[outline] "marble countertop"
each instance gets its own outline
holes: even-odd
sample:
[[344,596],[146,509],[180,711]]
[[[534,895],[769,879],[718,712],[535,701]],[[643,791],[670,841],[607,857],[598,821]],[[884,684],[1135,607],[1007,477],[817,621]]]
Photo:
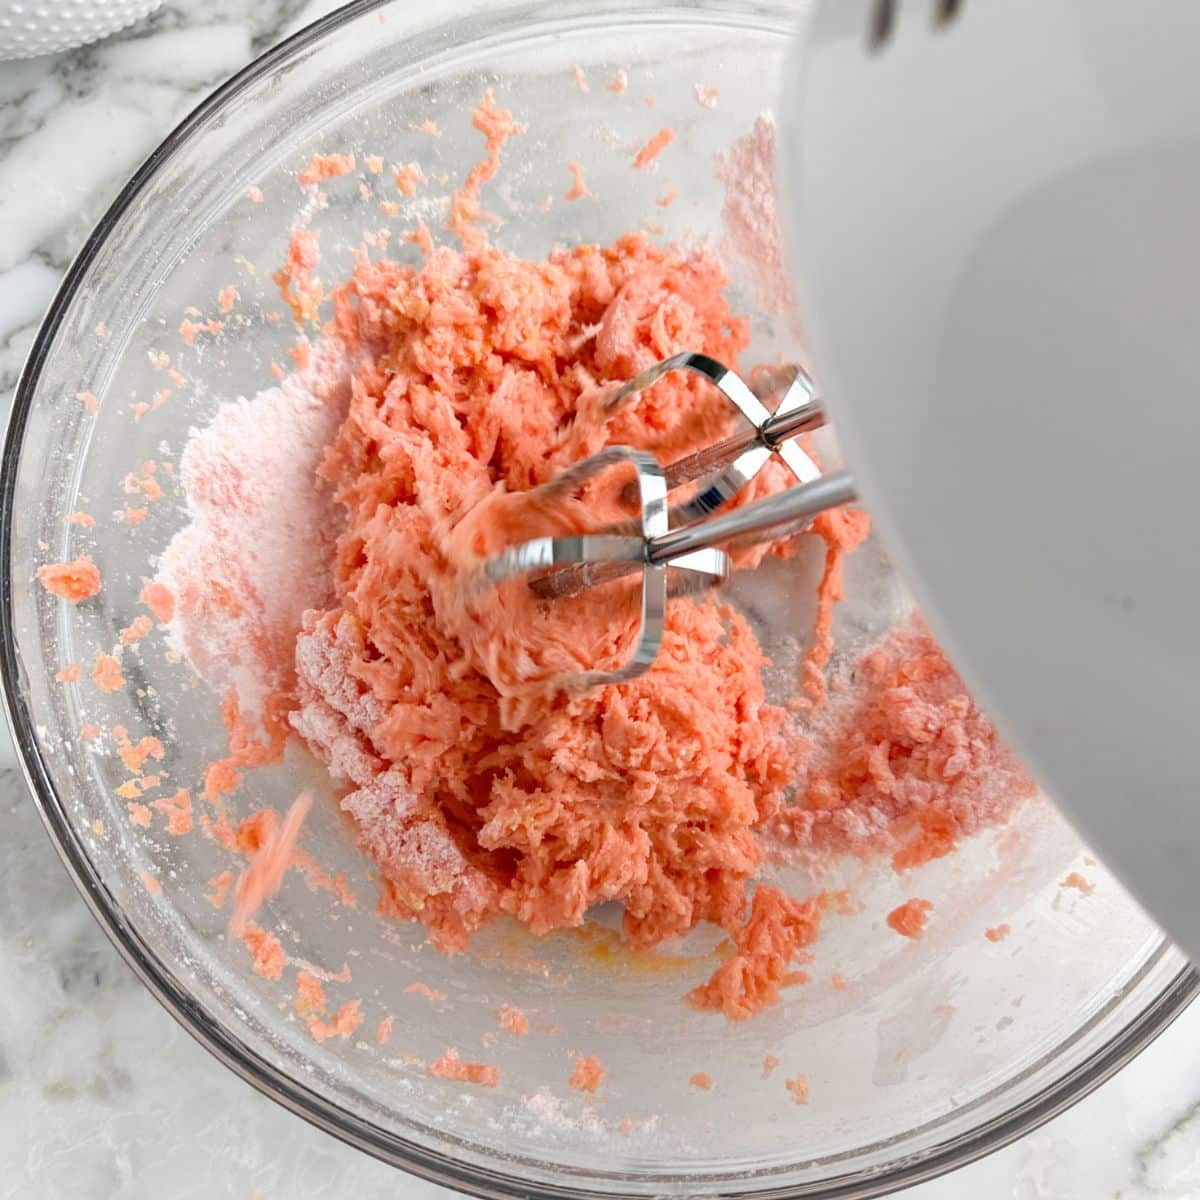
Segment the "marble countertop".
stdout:
[[[331,1139],[255,1093],[197,1046],[146,993],[95,925],[60,866],[18,774],[0,770],[0,1042],[0,1196],[64,1200],[75,1197],[306,1200],[354,1195],[361,1200],[398,1196],[426,1200],[451,1194],[400,1175]],[[0,63],[0,412],[7,413],[20,365],[72,254],[123,181],[155,144],[205,93],[264,48],[335,6],[326,0],[172,0],[126,34],[87,49],[22,63]],[[1042,1130],[958,1173],[902,1194],[914,1200],[1192,1200],[1200,1195],[1200,1004],[1119,1075]]]

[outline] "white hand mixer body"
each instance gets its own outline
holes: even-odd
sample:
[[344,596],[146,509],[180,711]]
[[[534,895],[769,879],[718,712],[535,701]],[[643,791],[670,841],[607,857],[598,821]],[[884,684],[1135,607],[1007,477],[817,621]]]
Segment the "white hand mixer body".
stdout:
[[1189,0],[1140,5],[1118,0],[821,0],[791,69],[781,121],[784,197],[792,261],[821,388],[863,500],[916,590],[922,609],[991,714],[1079,830],[1193,959],[1200,962],[1200,539],[1200,473],[1200,98],[1200,6]]

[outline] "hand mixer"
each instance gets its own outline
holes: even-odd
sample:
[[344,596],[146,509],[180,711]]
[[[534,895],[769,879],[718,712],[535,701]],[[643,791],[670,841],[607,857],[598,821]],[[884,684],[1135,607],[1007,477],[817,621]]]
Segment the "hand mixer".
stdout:
[[[1001,728],[1085,837],[1194,959],[1200,959],[1200,534],[1195,516],[1200,438],[1200,239],[1196,235],[1200,206],[1200,6],[1186,0],[1140,5],[1118,0],[819,0],[792,62],[779,115],[784,218],[813,358],[856,484],[934,629]],[[750,529],[761,517],[766,535],[854,493],[848,475],[803,482],[765,501],[670,529],[665,471],[645,463],[651,477],[641,534],[611,552],[644,570],[642,662],[653,658],[653,617],[666,594],[661,564]],[[500,565],[573,585],[596,546],[544,544]],[[721,562],[692,560],[702,579],[720,578]]]

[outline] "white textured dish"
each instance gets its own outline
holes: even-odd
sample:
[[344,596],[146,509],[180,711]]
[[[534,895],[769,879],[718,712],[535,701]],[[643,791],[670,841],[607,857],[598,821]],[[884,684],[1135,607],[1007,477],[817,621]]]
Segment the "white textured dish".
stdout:
[[26,0],[0,0],[0,60],[20,59],[58,52],[92,43],[128,27],[160,6],[161,0]]

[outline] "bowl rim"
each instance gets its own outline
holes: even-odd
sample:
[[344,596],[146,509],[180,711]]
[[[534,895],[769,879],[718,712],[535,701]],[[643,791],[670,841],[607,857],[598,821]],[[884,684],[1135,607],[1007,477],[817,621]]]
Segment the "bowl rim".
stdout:
[[[0,462],[0,692],[22,772],[53,845],[91,913],[119,954],[160,1004],[205,1049],[256,1090],[337,1139],[433,1183],[490,1200],[595,1200],[623,1193],[610,1190],[621,1178],[596,1171],[592,1184],[571,1182],[568,1170],[560,1182],[528,1179],[488,1166],[466,1163],[373,1124],[299,1083],[214,1022],[153,948],[127,920],[96,870],[57,793],[39,750],[33,718],[25,702],[13,621],[12,519],[22,447],[41,373],[64,317],[111,232],[166,162],[222,107],[280,64],[315,46],[333,32],[397,0],[353,0],[262,52],[197,104],[162,140],[129,178],[75,255],[41,323],[18,380]],[[1131,1021],[1074,1068],[1002,1113],[927,1150],[879,1168],[863,1169],[828,1180],[721,1194],[764,1200],[869,1200],[943,1175],[1008,1145],[1080,1101],[1148,1046],[1200,993],[1200,971],[1185,965]],[[660,6],[641,0],[566,0],[554,7],[554,19],[605,11],[732,19],[778,7],[772,0],[676,0]],[[427,32],[445,32],[503,12],[507,19],[547,18],[546,7],[535,0],[503,0],[478,13],[428,23]],[[1150,968],[1169,949],[1165,939],[1141,968]]]

